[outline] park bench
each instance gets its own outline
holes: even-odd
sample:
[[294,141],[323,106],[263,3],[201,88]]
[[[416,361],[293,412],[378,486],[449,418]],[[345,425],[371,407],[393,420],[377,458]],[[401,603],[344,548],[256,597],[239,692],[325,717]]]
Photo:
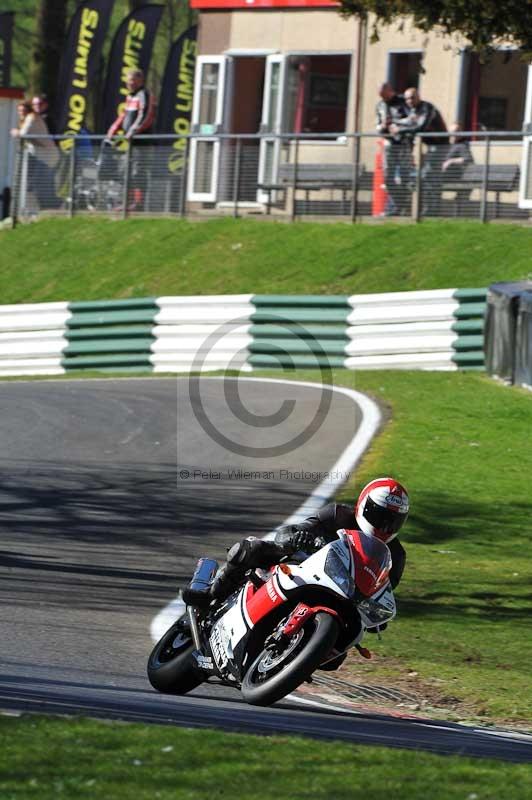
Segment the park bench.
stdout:
[[[305,192],[305,200],[308,201],[311,192],[328,190],[333,191],[337,190],[342,192],[342,200],[345,204],[347,193],[353,189],[353,164],[349,163],[324,164],[300,163],[296,166],[292,163],[281,163],[278,168],[277,181],[273,183],[259,183],[257,187],[267,195],[267,214],[270,210],[272,193],[283,192],[293,187],[296,192],[301,190]],[[373,173],[365,170],[361,165],[357,181],[358,190],[372,190]]]
[[[489,164],[486,188],[488,193],[495,193],[495,217],[499,216],[500,200],[501,194],[514,192],[518,190],[520,171],[519,166],[506,164],[502,165],[496,164]],[[455,191],[455,217],[457,214],[458,206],[460,202],[468,201],[470,195],[473,190],[483,190],[485,169],[484,164],[470,164],[465,167],[460,180],[443,181],[442,191]]]

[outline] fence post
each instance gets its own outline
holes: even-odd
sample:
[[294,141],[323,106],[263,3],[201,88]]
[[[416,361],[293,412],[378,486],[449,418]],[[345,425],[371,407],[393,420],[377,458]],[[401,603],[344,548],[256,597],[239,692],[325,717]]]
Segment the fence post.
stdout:
[[240,186],[241,161],[242,155],[242,138],[238,136],[236,145],[235,170],[233,184],[233,217],[238,219],[238,202]]
[[298,178],[299,148],[299,138],[296,138],[295,143],[294,163],[294,167],[292,189],[291,217],[291,222],[295,221],[296,211],[296,190]]
[[417,165],[415,187],[415,195],[412,204],[412,218],[414,222],[419,222],[422,217],[423,185],[422,179],[423,153],[422,147],[423,143],[422,137],[418,135],[416,139],[416,161]]
[[75,136],[72,140],[72,145],[70,159],[69,191],[70,197],[69,218],[73,218],[75,211],[75,184],[76,162],[76,140]]
[[359,180],[360,158],[360,134],[356,133],[354,143],[354,155],[352,179],[352,189],[351,212],[351,221],[355,223],[358,215],[358,190]]
[[184,162],[182,171],[180,199],[180,205],[179,212],[181,217],[186,217],[186,211],[187,190],[188,178],[189,157],[190,147],[190,139],[187,135],[184,156]]
[[123,200],[122,219],[127,219],[128,215],[129,194],[130,180],[131,162],[132,138],[127,142],[128,146],[125,155],[126,160],[124,177]]
[[18,209],[21,190],[20,184],[22,177],[23,159],[24,155],[22,138],[18,137],[17,142],[15,164],[13,194],[12,192],[11,202],[12,208],[10,212],[13,223],[13,228],[15,228],[18,222]]
[[485,151],[484,168],[482,186],[482,191],[480,211],[480,218],[481,222],[486,223],[487,221],[487,201],[488,179],[490,156],[490,148],[491,140],[488,134],[485,139]]

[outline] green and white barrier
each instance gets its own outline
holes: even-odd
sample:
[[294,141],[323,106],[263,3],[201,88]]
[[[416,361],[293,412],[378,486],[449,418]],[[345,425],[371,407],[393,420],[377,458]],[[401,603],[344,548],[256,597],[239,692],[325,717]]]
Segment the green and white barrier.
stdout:
[[124,300],[76,302],[69,304],[71,315],[67,321],[67,335],[68,344],[64,351],[62,364],[66,371],[82,369],[104,371],[151,371],[150,355],[153,338],[154,319],[158,309],[155,298],[141,298]]
[[0,306],[0,375],[59,374],[73,370],[183,372],[234,369],[288,368],[439,369],[483,369],[483,330],[486,289],[470,289],[343,296],[311,295],[240,295],[146,298],[123,300]]
[[283,297],[255,296],[253,302],[257,310],[253,318],[250,364],[256,368],[325,366],[369,369],[390,368],[455,369],[461,366],[481,368],[483,364],[483,320],[486,290],[446,290],[341,296],[303,296]]
[[7,305],[0,306],[0,376],[31,375],[45,374],[49,375],[60,374],[64,372],[61,362],[61,355],[66,344],[65,331],[66,321],[70,314],[67,303],[58,302],[54,303]]
[[248,349],[252,339],[249,333],[251,316],[255,310],[251,302],[252,295],[228,295],[220,296],[162,297],[157,299],[158,312],[155,318],[154,339],[150,359],[154,372],[181,372],[232,369],[247,369]]

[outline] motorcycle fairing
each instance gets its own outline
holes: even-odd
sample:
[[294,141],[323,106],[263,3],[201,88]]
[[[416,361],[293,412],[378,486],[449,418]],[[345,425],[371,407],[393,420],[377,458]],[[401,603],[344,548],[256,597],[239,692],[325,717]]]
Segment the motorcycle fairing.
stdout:
[[[231,605],[212,627],[209,642],[210,649],[220,672],[240,680],[246,668],[245,660],[249,655],[250,649],[248,645],[251,632],[274,612],[282,615],[282,605],[292,598],[297,599],[297,595],[307,587],[319,590],[321,595],[336,597],[336,602],[354,603],[355,586],[354,582],[356,566],[349,535],[341,531],[337,540],[326,545],[300,564],[291,564],[284,570],[277,565],[263,586],[258,589],[250,582],[246,583],[237,595]],[[368,614],[362,620],[364,627],[374,627],[380,623],[374,619],[375,614],[386,614],[389,619],[395,615],[395,602],[391,590],[384,586],[369,599]],[[334,561],[335,569],[327,571],[327,562]],[[315,606],[314,602],[310,607],[315,614]],[[332,603],[331,614],[336,604]],[[320,602],[322,610],[327,610]]]
[[217,665],[222,672],[229,672],[239,678],[246,665],[241,661],[245,657],[247,640],[252,630],[275,610],[280,608],[290,596],[309,585],[329,592],[344,599],[348,597],[333,580],[325,574],[324,567],[329,551],[336,549],[347,572],[355,567],[348,547],[339,540],[326,546],[299,565],[290,565],[290,572],[286,574],[276,565],[270,577],[262,587],[257,590],[250,581],[242,588],[233,604],[213,626],[209,639],[210,648]]
[[377,627],[392,620],[396,615],[396,604],[394,595],[390,583],[377,591],[370,597],[358,603],[357,608],[365,628],[370,628]]
[[221,672],[229,672],[238,679],[240,678],[239,657],[247,635],[251,629],[245,609],[246,597],[253,593],[255,589],[252,583],[247,583],[237,595],[236,600],[226,612],[217,621],[213,626],[209,638],[209,645],[217,665]]
[[254,626],[257,622],[269,613],[274,608],[286,601],[286,594],[280,587],[278,575],[278,570],[276,570],[261,588],[257,590],[254,594],[247,594],[245,600],[243,609],[247,622],[250,627]]
[[375,537],[358,530],[341,530],[337,532],[349,545],[349,549],[354,559],[354,575],[357,587],[364,595],[370,596],[386,585],[392,564],[391,554],[387,545]]
[[336,581],[326,573],[325,567],[329,553],[334,553],[340,560],[346,573],[350,578],[354,578],[354,562],[351,552],[351,548],[347,541],[347,537],[344,536],[325,546],[298,565],[290,565],[290,575],[279,571],[277,574],[280,587],[284,594],[294,590],[294,585],[312,585],[329,591],[345,599],[350,599],[351,595],[347,592],[343,591]]

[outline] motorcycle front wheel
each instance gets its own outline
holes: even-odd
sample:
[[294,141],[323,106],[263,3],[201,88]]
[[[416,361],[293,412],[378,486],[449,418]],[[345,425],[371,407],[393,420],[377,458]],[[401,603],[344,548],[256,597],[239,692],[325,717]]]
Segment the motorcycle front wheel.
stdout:
[[306,623],[289,641],[280,651],[276,644],[266,646],[251,665],[244,677],[241,688],[244,700],[248,703],[262,706],[271,705],[293,691],[310,676],[333,648],[339,633],[339,627],[334,617],[325,612],[319,612]]
[[203,682],[202,678],[195,669],[192,654],[194,647],[191,636],[184,621],[180,619],[166,632],[153,649],[149,657],[147,668],[148,677],[152,686],[159,692],[173,694],[184,694],[192,690]]

